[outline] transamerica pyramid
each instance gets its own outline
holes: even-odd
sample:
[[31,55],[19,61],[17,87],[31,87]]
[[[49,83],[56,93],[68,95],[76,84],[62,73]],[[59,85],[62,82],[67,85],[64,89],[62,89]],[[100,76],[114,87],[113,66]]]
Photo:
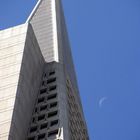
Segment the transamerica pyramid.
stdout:
[[39,0],[25,23],[21,25],[3,30],[0,31],[0,140],[89,140],[88,136],[86,124],[83,113],[76,78],[68,36],[66,28],[61,0]]

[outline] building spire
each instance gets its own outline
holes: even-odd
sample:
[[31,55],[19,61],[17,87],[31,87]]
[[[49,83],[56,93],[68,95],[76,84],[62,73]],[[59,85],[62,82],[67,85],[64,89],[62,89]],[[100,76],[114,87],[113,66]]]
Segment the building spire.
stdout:
[[56,12],[56,1],[54,0],[39,0],[28,18],[26,22],[29,23],[31,23],[32,26],[38,42],[43,55],[46,62],[50,62],[54,61],[58,62],[59,61],[58,54],[58,44],[57,29]]

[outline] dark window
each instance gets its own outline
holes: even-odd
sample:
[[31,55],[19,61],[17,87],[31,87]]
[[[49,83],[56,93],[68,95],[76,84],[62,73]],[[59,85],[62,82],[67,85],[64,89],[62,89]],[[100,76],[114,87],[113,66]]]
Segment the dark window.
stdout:
[[45,138],[45,134],[41,134],[38,136],[38,140],[41,140]]
[[48,118],[56,116],[58,112],[56,111],[48,113]]
[[35,123],[35,117],[33,117],[32,122],[33,123]]
[[45,81],[43,81],[42,84],[42,86],[47,86],[47,82]]
[[52,94],[54,95],[49,95],[47,98],[47,100],[49,100],[53,99],[57,97],[57,94]]
[[37,113],[37,109],[38,111],[37,106],[35,109],[35,113]]
[[45,84],[44,80],[42,83],[42,86],[46,85]]
[[29,137],[28,140],[35,140],[35,136],[31,137]]
[[56,81],[56,78],[51,78],[47,80],[47,84],[48,84],[52,83]]
[[52,103],[50,104],[50,108],[56,107],[57,106],[57,102]]
[[44,120],[45,119],[45,115],[42,115],[38,116],[38,121]]
[[36,131],[37,130],[37,126],[32,127],[30,129],[30,133],[32,133]]
[[44,76],[45,77],[48,75],[45,73]]
[[56,90],[56,84],[55,86],[51,86],[49,87],[49,91]]
[[48,127],[48,123],[45,123],[41,125],[40,129],[46,129]]
[[38,99],[38,103],[44,102],[45,98],[43,97]]
[[53,126],[58,124],[58,120],[53,120],[55,121],[51,121],[50,126]]
[[43,94],[47,92],[47,91],[46,87],[45,89],[41,89],[40,92],[40,94]]
[[46,105],[44,105],[40,107],[40,111],[46,110],[48,106]]
[[55,73],[55,71],[52,71],[48,74],[50,75],[54,75]]
[[52,131],[48,133],[48,137],[50,137],[58,134],[58,130],[53,130],[55,131]]

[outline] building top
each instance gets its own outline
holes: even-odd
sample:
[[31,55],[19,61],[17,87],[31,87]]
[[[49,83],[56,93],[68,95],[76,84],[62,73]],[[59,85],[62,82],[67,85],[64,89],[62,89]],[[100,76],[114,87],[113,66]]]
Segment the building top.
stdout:
[[57,25],[56,8],[56,1],[54,0],[39,0],[28,18],[26,22],[29,23],[31,23],[32,26],[37,39],[41,50],[43,55],[46,62],[50,62],[54,61],[59,62],[58,49],[58,36]]
[[46,62],[58,62],[64,65],[73,84],[74,86],[75,84],[75,89],[78,90],[77,87],[76,77],[73,62],[72,55],[69,42],[67,30],[65,22],[65,19],[63,9],[61,2],[61,0],[39,0],[30,15],[26,22],[32,23],[31,24],[32,26],[39,45],[43,56]]

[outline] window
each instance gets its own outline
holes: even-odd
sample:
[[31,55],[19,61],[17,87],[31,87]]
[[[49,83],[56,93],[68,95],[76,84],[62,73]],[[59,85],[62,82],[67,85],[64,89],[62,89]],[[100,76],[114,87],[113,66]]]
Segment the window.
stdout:
[[45,138],[45,134],[41,134],[38,136],[38,140],[41,140]]
[[44,102],[45,100],[45,98],[43,97],[38,99],[38,103]]
[[40,107],[40,111],[42,111],[46,110],[48,106],[46,105],[44,105]]
[[47,88],[43,89],[41,89],[40,92],[40,94],[43,94],[47,92]]
[[57,102],[53,102],[55,103],[50,103],[50,108],[56,107],[57,106]]
[[33,117],[32,122],[33,123],[35,123],[35,117]]
[[57,94],[52,94],[54,95],[49,95],[47,98],[47,100],[49,100],[53,99],[57,97]]
[[48,84],[52,83],[56,81],[56,78],[52,78],[47,80],[47,84]]
[[40,128],[41,129],[46,129],[48,127],[48,123],[43,123]]
[[49,91],[56,90],[56,84],[55,86],[51,86],[49,89]]
[[30,128],[30,133],[32,133],[36,131],[37,130],[37,126],[34,126]]
[[50,76],[55,74],[55,71],[51,71],[49,74]]
[[55,121],[51,121],[50,126],[54,126],[58,124],[58,120],[53,120]]
[[38,116],[38,121],[44,120],[45,119],[45,115],[42,115]]
[[46,81],[43,81],[42,84],[42,86],[46,86],[47,85]]
[[51,131],[48,133],[48,137],[54,136],[58,134],[58,130],[53,130],[55,131]]
[[48,113],[48,118],[56,116],[58,112],[56,111]]
[[48,75],[45,73],[44,76],[45,77]]
[[36,114],[38,110],[36,106],[35,111]]
[[42,83],[42,86],[46,85],[45,84],[44,80]]
[[28,140],[35,140],[35,136],[31,137],[29,137]]

